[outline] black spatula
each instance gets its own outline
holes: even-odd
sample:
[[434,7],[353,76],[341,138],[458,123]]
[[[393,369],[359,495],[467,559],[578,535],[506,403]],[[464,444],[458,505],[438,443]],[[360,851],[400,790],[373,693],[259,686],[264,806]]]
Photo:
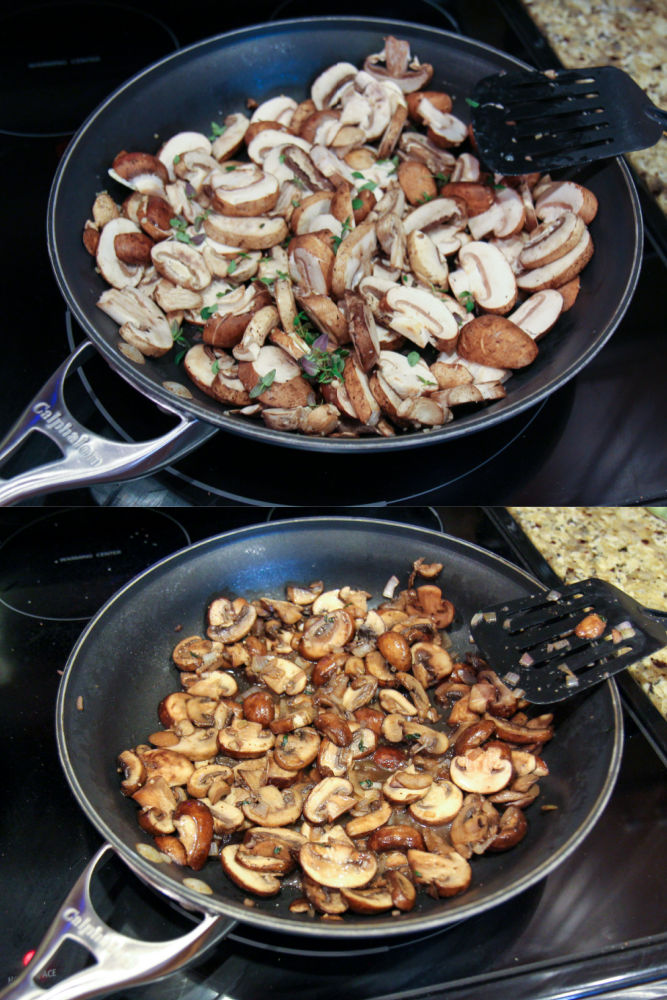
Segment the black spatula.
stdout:
[[[471,623],[472,636],[492,668],[512,689],[521,689],[529,701],[541,704],[560,701],[610,677],[667,644],[667,630],[634,600],[613,585],[599,579],[592,578],[548,592],[544,591],[528,597],[487,608],[475,615]],[[579,637],[575,631],[586,617],[597,615],[605,624],[600,638]]]
[[471,101],[473,130],[481,158],[488,168],[502,174],[517,174],[546,171],[580,164],[652,146],[658,142],[667,124],[667,112],[656,107],[631,77],[618,68],[605,66],[596,68],[516,72],[489,76],[481,80],[474,88]]

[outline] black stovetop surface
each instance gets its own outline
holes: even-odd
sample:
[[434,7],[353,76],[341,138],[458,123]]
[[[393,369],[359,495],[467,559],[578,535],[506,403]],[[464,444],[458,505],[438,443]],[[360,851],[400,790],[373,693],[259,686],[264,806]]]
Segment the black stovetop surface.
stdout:
[[[667,894],[667,789],[664,766],[628,716],[620,776],[607,808],[584,842],[546,879],[505,904],[449,929],[397,943],[355,941],[333,947],[242,926],[192,966],[161,983],[117,994],[155,1000],[256,1000],[261,996],[362,1000],[447,998],[451,1000],[549,1000],[589,996],[626,1000],[667,996],[667,925],[664,900]],[[23,507],[0,511],[0,725],[3,736],[3,805],[0,815],[0,864],[3,904],[0,910],[0,987],[12,979],[37,944],[69,888],[101,840],[77,805],[59,766],[54,733],[54,708],[61,670],[86,621],[109,596],[137,572],[185,544],[240,526],[285,515],[280,511],[259,512],[247,506],[213,510],[54,509],[48,512]],[[101,871],[94,893],[100,915],[116,930],[157,941],[179,935],[189,926],[187,919],[141,884],[119,860]],[[392,517],[459,536],[510,559],[514,556],[493,518],[481,508],[402,508],[390,512]],[[64,952],[48,968],[40,985],[49,986],[78,959]],[[346,511],[367,517],[386,516],[380,509]]]
[[[395,455],[336,456],[274,448],[219,432],[170,468],[147,479],[80,490],[62,490],[41,503],[162,506],[167,505],[289,504],[303,501],[302,468],[308,463],[307,494],[311,503],[636,503],[662,500],[667,494],[663,430],[667,416],[663,312],[659,305],[665,277],[663,224],[658,240],[649,230],[638,288],[629,309],[611,340],[581,373],[545,401],[506,422],[462,439],[401,454],[401,474],[397,476]],[[83,337],[67,312],[48,262],[45,235],[46,204],[51,180],[71,132],[112,89],[143,66],[178,47],[244,24],[310,14],[309,4],[295,0],[260,0],[245,7],[202,0],[190,11],[174,0],[139,0],[134,4],[76,0],[56,0],[34,6],[24,5],[1,17],[0,47],[4,67],[0,121],[0,176],[5,193],[2,221],[12,241],[6,243],[5,348],[0,376],[0,432],[10,427],[48,377]],[[324,5],[317,13],[360,13],[414,21],[458,31],[540,66],[554,65],[554,58],[522,11],[519,0],[416,0],[409,6],[368,1],[361,11],[355,3]],[[143,441],[165,432],[174,423],[113,373],[96,355],[82,369],[85,385],[74,375],[67,398],[75,415],[94,432]],[[40,435],[32,435],[15,470],[51,458],[56,449]],[[121,40],[111,25],[127,24]],[[645,217],[655,207],[642,195]]]

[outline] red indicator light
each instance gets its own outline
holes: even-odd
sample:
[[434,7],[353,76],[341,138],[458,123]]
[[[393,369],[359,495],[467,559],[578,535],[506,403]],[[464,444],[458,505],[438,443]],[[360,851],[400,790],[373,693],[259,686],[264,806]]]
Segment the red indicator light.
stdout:
[[35,954],[35,949],[27,951],[24,955],[22,959],[22,963],[25,968],[32,960]]

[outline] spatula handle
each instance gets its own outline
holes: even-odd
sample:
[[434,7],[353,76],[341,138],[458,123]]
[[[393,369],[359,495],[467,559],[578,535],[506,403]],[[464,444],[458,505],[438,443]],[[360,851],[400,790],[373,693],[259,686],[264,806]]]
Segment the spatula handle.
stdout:
[[646,109],[645,114],[651,119],[656,121],[663,126],[664,129],[667,129],[667,111],[664,110],[655,106]]

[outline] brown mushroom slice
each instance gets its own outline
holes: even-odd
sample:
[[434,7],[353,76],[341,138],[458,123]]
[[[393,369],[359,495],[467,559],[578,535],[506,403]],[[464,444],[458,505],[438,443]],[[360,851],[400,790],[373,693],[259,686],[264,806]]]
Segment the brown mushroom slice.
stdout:
[[523,291],[534,292],[549,288],[558,288],[562,285],[568,283],[580,273],[594,254],[594,247],[590,232],[586,229],[577,245],[567,253],[548,264],[522,272],[517,278],[518,287]]
[[200,674],[199,679],[187,684],[188,694],[218,699],[225,697],[230,698],[238,692],[238,684],[234,677],[228,672],[219,670],[213,670]]
[[237,759],[256,758],[262,756],[275,745],[275,735],[268,729],[264,729],[260,724],[243,719],[234,719],[230,725],[218,731],[217,738],[219,748],[221,752]]
[[138,750],[137,753],[145,767],[147,773],[151,778],[160,774],[170,786],[186,785],[194,769],[194,764],[183,754],[168,747],[161,747],[156,749]]
[[142,808],[138,818],[141,827],[151,833],[170,833],[174,832],[173,816],[177,803],[175,796],[171,788],[160,774],[149,779],[130,796]]
[[236,857],[237,862],[252,870],[284,876],[294,870],[299,848],[306,839],[294,831],[284,831],[293,835],[296,840],[283,835],[282,829],[264,828],[255,827],[245,833],[243,842],[239,847]]
[[182,671],[207,671],[214,670],[224,662],[224,649],[221,643],[196,635],[187,637],[179,641],[172,652],[172,659],[177,668]]
[[296,822],[301,814],[303,799],[301,794],[295,786],[284,789],[280,789],[273,785],[265,785],[247,799],[240,801],[239,805],[247,819],[252,823],[269,828],[287,826]]
[[530,335],[506,317],[488,313],[474,318],[462,328],[457,349],[462,359],[501,369],[519,369],[527,366],[534,361],[538,353],[537,345]]
[[343,694],[341,701],[342,706],[345,711],[352,714],[360,708],[370,703],[376,695],[377,687],[377,682],[374,678],[363,675],[354,677],[347,686]]
[[436,709],[431,705],[429,698],[424,687],[416,677],[409,673],[403,672],[398,672],[397,678],[401,686],[405,688],[409,692],[417,710],[417,715],[420,722],[437,722],[440,716]]
[[385,780],[382,787],[383,793],[388,801],[397,806],[407,806],[425,797],[433,782],[433,776],[425,772],[417,772],[412,764],[407,767],[393,773]]
[[[426,392],[436,390],[438,385],[424,359],[404,355],[394,351],[384,350],[380,352],[378,374],[394,393],[402,400],[409,398],[417,398]],[[416,313],[414,322],[418,322]],[[400,402],[398,409],[400,413]]]
[[377,807],[362,815],[356,816],[345,824],[345,831],[350,838],[360,837],[364,837],[389,823],[393,813],[393,804],[381,799],[377,803]]
[[224,351],[204,343],[193,345],[185,354],[183,366],[188,376],[200,390],[220,402],[228,406],[241,407],[248,405],[251,401],[248,393],[238,377],[238,363]]
[[319,735],[314,728],[305,727],[282,735],[275,741],[274,759],[278,766],[288,771],[297,772],[311,764],[317,758],[321,741]]
[[428,886],[438,897],[450,897],[465,891],[469,887],[472,877],[472,871],[468,862],[455,849],[450,849],[445,852],[433,853],[412,849],[407,851],[408,861],[414,878],[418,885]]
[[463,245],[458,255],[459,263],[469,279],[471,293],[479,306],[488,312],[505,313],[513,309],[517,296],[517,282],[510,266],[501,251],[491,244],[476,239]]
[[512,764],[501,755],[498,749],[492,746],[485,749],[475,748],[464,755],[455,757],[451,762],[450,771],[451,780],[460,788],[467,792],[485,795],[493,794],[508,785],[512,777],[513,771]]
[[271,408],[288,408],[298,406],[306,406],[314,401],[311,387],[301,375],[301,369],[285,350],[275,345],[266,345],[260,348],[257,359],[252,362],[240,362],[238,371],[239,377],[253,399],[257,399],[264,406]]
[[481,795],[474,793],[465,795],[461,809],[453,821],[450,830],[451,841],[458,853],[464,858],[470,858],[474,854],[480,854],[484,853],[497,835],[500,815],[491,802]]
[[241,341],[233,347],[232,354],[237,361],[253,362],[257,361],[260,351],[272,329],[279,324],[279,312],[273,305],[267,305],[254,312],[243,333]]
[[232,601],[227,598],[219,597],[210,604],[207,611],[207,619],[208,623],[207,636],[224,644],[236,643],[248,634],[256,621],[257,615],[256,609],[249,603],[242,598],[237,598]]
[[342,777],[346,775],[353,760],[351,747],[340,747],[325,737],[318,746],[316,753],[318,770],[322,774],[326,776]]
[[377,860],[371,852],[357,849],[347,843],[335,842],[308,842],[301,847],[299,854],[299,861],[304,871],[314,881],[329,888],[340,889],[351,889],[365,887],[374,877],[377,871]]
[[407,237],[407,250],[410,266],[415,275],[425,283],[443,289],[448,287],[448,266],[446,260],[440,255],[437,245],[427,233],[417,229],[410,232]]
[[380,52],[367,56],[363,65],[364,71],[380,81],[388,80],[397,85],[406,94],[422,89],[429,81],[433,74],[433,67],[429,64],[421,64],[417,58],[411,59],[409,43],[390,35],[385,38],[384,49]]
[[213,803],[228,793],[233,780],[233,770],[225,764],[211,763],[194,769],[187,782],[187,793],[194,798],[209,798]]
[[579,242],[585,230],[585,224],[581,217],[572,212],[567,211],[562,214],[536,227],[525,242],[519,255],[519,262],[523,268],[531,269],[543,266],[552,262],[572,250]]
[[530,296],[512,313],[507,318],[529,334],[534,340],[538,340],[552,328],[563,310],[563,297],[559,290],[553,289],[544,289]]
[[298,285],[304,294],[328,296],[331,288],[334,263],[334,252],[329,242],[316,232],[293,236],[288,247],[289,272],[293,281]]
[[285,220],[279,216],[227,216],[220,213],[211,212],[204,220],[203,229],[210,238],[221,243],[237,247],[243,250],[260,250],[269,249],[283,242],[289,233]]
[[386,712],[392,714],[398,714],[408,717],[413,717],[417,715],[417,708],[406,696],[399,692],[390,688],[386,688],[380,691],[379,700],[381,708]]
[[357,799],[353,792],[353,786],[349,781],[343,778],[330,776],[323,779],[310,791],[303,805],[303,814],[306,819],[315,825],[322,825],[333,822],[356,804]]
[[188,799],[178,804],[174,813],[173,822],[180,841],[184,847],[187,865],[195,871],[199,871],[204,867],[209,855],[213,834],[213,818],[207,806],[202,802],[196,799]]
[[127,749],[119,754],[118,759],[119,770],[123,773],[123,779],[121,783],[121,789],[124,795],[131,796],[144,784],[148,776],[144,765],[140,756],[136,753]]
[[380,346],[374,317],[369,307],[361,295],[356,292],[346,291],[344,299],[348,333],[352,341],[357,359],[362,370],[367,373],[377,364],[380,356]]
[[213,728],[193,728],[194,732],[180,737],[177,742],[168,747],[175,752],[181,753],[194,763],[212,760],[218,752],[217,739],[217,730]]
[[206,796],[203,800],[209,809],[213,819],[214,832],[216,836],[226,836],[243,828],[247,821],[241,810],[233,801],[234,788],[230,794],[214,802]]
[[523,840],[527,832],[528,824],[523,810],[514,805],[509,805],[502,814],[499,821],[497,834],[488,846],[487,850],[494,853],[510,849]]
[[416,890],[414,885],[410,879],[402,871],[396,870],[386,870],[384,876],[388,885],[392,898],[393,906],[401,912],[409,912],[414,908],[416,901]]
[[426,689],[438,683],[451,674],[453,667],[453,662],[450,654],[440,645],[430,642],[417,642],[411,646],[412,673]]
[[320,596],[323,592],[323,585],[322,581],[315,581],[307,586],[292,584],[288,584],[286,590],[288,600],[293,603],[302,606],[312,605],[316,598]]
[[236,857],[240,845],[234,844],[228,844],[219,852],[223,869],[230,879],[240,888],[257,896],[267,898],[275,895],[281,890],[281,882],[274,874],[252,870],[239,862]]
[[531,727],[519,724],[508,719],[489,716],[495,722],[498,739],[520,745],[548,742],[553,736],[553,728],[547,724]]
[[340,61],[334,64],[317,76],[311,86],[311,97],[316,108],[320,110],[331,107],[335,105],[342,90],[357,76],[358,70],[354,64]]
[[361,914],[369,915],[382,913],[392,909],[394,905],[392,893],[389,887],[377,885],[364,889],[357,889],[341,888],[341,894],[347,903],[350,911]]
[[440,826],[453,820],[460,810],[463,802],[463,795],[460,789],[450,781],[444,780],[435,780],[428,790],[426,795],[420,800],[409,805],[408,810],[411,816],[420,823],[436,826]]
[[176,285],[197,292],[207,287],[211,282],[212,276],[200,250],[189,244],[174,240],[166,240],[154,245],[151,252],[152,262],[159,274]]
[[299,645],[299,653],[308,660],[316,661],[335,650],[342,648],[352,638],[355,628],[354,621],[345,609],[337,609],[314,617],[305,624]]

